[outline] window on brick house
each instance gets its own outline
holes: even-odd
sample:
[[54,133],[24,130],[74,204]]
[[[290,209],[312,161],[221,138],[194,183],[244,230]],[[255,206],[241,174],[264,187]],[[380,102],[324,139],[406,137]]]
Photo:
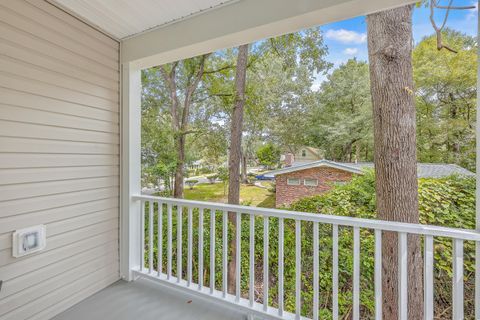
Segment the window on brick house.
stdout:
[[318,186],[318,180],[316,179],[305,179],[304,181],[304,185],[307,186]]
[[300,179],[298,178],[288,178],[287,181],[287,185],[300,185]]
[[302,157],[306,157],[306,150],[302,150]]

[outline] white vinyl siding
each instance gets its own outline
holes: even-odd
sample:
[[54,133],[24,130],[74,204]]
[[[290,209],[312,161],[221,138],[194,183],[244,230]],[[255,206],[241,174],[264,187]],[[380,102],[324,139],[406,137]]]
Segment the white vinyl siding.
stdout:
[[[119,43],[45,1],[39,0],[0,1],[0,280],[4,281],[0,294],[0,319],[48,319],[119,279],[119,258],[118,254],[119,222]],[[13,259],[11,235],[14,230],[45,223],[47,232],[47,246],[42,252]]]
[[304,185],[307,186],[318,186],[318,179],[304,179]]
[[299,178],[288,178],[287,181],[287,185],[296,185],[296,186],[300,185],[301,181]]

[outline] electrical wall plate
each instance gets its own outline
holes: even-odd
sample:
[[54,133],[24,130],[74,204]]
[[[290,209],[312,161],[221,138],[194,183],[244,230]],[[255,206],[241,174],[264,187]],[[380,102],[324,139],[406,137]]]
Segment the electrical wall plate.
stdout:
[[46,244],[46,229],[45,225],[39,225],[31,227],[17,230],[12,234],[12,255],[15,257],[19,257],[27,255],[36,252],[40,251],[45,248]]

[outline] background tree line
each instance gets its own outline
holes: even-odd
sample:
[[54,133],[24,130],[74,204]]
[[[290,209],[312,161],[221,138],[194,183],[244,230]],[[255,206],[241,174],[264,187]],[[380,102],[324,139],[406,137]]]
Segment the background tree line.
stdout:
[[[250,165],[261,163],[273,168],[278,162],[272,163],[271,154],[277,156],[279,152],[293,152],[304,145],[320,148],[327,159],[349,162],[373,160],[373,128],[368,62],[351,59],[334,69],[325,59],[328,52],[319,29],[297,33],[291,40],[286,36],[251,45],[247,72],[242,147],[244,161]],[[202,58],[191,58],[175,64],[177,81],[176,86],[178,109],[185,110],[185,102],[189,103],[183,130],[173,123],[171,89],[159,67],[145,70],[142,75],[143,85],[142,108],[142,159],[144,180],[156,184],[158,179],[165,181],[168,188],[173,188],[174,178],[178,163],[187,164],[193,160],[204,159],[214,166],[226,165],[229,145],[231,118],[233,108],[235,71],[237,49],[227,49]],[[437,51],[435,34],[425,38],[413,49],[413,61],[417,118],[417,157],[420,162],[456,163],[470,170],[475,170],[476,54],[477,43],[474,38],[446,28],[443,38],[459,52]],[[199,72],[202,62],[204,70],[193,93],[186,93],[194,76]],[[311,89],[317,74],[330,71],[318,90]],[[185,156],[180,160],[177,148],[181,139]],[[172,71],[173,66],[167,66],[163,68]],[[265,147],[270,150],[270,155],[265,153]],[[262,156],[257,158],[257,150]]]

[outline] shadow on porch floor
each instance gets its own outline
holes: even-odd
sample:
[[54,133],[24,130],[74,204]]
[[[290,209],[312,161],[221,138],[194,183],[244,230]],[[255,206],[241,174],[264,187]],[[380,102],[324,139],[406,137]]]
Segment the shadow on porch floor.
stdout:
[[189,297],[185,295],[164,287],[145,279],[141,279],[131,282],[119,281],[106,288],[69,309],[52,319],[55,320],[82,320],[86,319],[95,320],[161,320],[165,319],[186,320],[192,319],[199,320],[242,320],[247,318],[245,316],[196,297]]

